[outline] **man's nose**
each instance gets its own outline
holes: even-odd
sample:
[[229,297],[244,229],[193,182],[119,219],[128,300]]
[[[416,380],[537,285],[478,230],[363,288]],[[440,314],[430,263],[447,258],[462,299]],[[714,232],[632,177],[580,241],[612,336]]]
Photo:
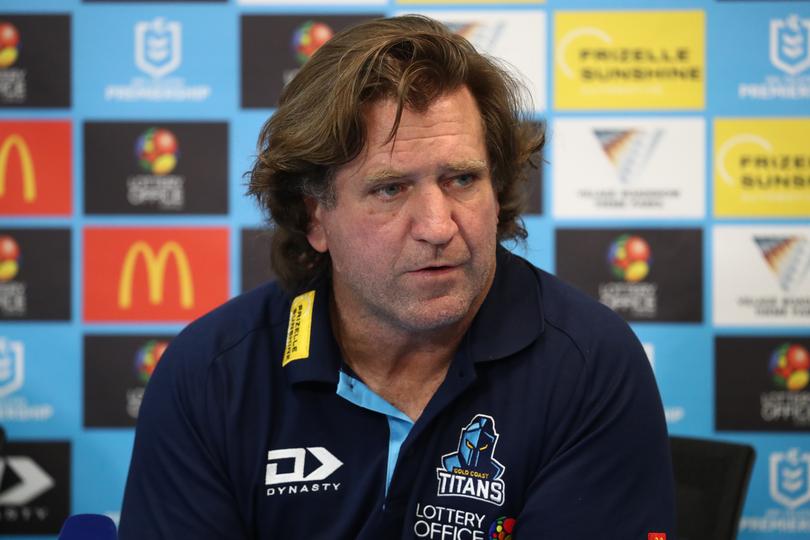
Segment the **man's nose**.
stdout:
[[437,184],[422,186],[416,190],[416,197],[411,198],[412,226],[412,234],[415,239],[435,245],[447,244],[459,230],[453,214],[453,201]]

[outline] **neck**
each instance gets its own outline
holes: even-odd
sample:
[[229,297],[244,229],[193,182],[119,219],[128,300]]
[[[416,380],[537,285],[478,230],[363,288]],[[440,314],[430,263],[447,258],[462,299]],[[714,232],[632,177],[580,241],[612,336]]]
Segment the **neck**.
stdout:
[[358,316],[355,311],[350,316],[341,309],[341,303],[334,298],[331,304],[331,316],[333,331],[345,361],[369,388],[414,420],[418,418],[431,398],[443,381],[453,357],[479,306],[475,306],[464,319],[446,327],[418,333],[384,324],[371,317]]

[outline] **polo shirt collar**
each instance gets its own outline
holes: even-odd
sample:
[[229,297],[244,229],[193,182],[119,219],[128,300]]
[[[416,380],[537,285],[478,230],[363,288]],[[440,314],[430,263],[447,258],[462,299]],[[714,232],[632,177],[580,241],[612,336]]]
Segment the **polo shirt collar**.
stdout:
[[[518,352],[533,343],[543,331],[543,319],[541,296],[538,279],[529,264],[498,245],[496,256],[496,272],[491,288],[462,343],[466,345],[469,357],[474,362],[490,361],[506,357]],[[283,369],[291,383],[308,382],[321,382],[337,385],[342,362],[342,355],[331,328],[329,304],[331,300],[329,279],[325,277],[315,282],[311,322],[309,353],[308,357],[290,361]]]
[[518,257],[499,245],[496,254],[496,273],[490,290],[473,321],[467,335],[471,359],[475,362],[487,361],[501,359],[516,353],[533,343],[543,332],[544,322],[541,293],[538,278],[533,268],[524,260]]
[[[330,282],[328,277],[322,277],[316,281],[313,288],[301,290],[298,294],[305,294],[310,291],[314,290],[314,298],[312,308],[309,350],[309,355],[305,358],[290,361],[284,366],[284,370],[290,382],[294,384],[301,382],[319,382],[337,385],[343,356],[332,332],[329,306],[331,301]],[[296,296],[292,296],[289,303],[290,307]],[[283,364],[283,357],[275,360]],[[284,337],[288,331],[285,327]]]

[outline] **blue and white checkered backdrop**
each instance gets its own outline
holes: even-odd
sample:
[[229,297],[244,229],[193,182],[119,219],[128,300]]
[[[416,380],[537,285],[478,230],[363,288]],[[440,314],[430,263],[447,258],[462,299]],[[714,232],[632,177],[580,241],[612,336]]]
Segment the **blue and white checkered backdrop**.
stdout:
[[68,513],[119,513],[141,395],[166,344],[188,321],[269,277],[267,243],[259,210],[243,193],[260,126],[273,111],[282,88],[318,46],[341,28],[370,17],[418,11],[436,17],[489,54],[503,59],[526,82],[536,120],[545,124],[548,136],[542,171],[534,175],[527,244],[513,248],[616,310],[629,321],[644,343],[660,386],[670,433],[751,443],[758,452],[740,530],[741,539],[810,538],[810,28],[810,1],[687,0],[347,0],[116,1],[110,0],[3,0],[0,12],[0,423],[8,433],[7,457],[0,469],[0,530],[4,535],[54,537]]

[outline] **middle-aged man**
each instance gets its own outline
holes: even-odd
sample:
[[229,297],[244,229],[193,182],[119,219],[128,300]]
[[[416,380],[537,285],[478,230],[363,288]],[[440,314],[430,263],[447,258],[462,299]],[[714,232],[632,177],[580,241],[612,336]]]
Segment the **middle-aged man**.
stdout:
[[628,327],[617,315],[499,246],[499,241],[526,236],[519,218],[526,166],[543,141],[519,116],[519,88],[503,70],[439,24],[418,16],[368,22],[338,34],[317,52],[285,90],[278,110],[264,127],[250,188],[269,212],[275,226],[272,259],[279,281],[249,292],[193,323],[171,343],[149,385],[141,411],[120,526],[121,539],[345,538],[474,540],[487,538],[644,540],[674,535],[673,482],[662,406],[645,353]]

